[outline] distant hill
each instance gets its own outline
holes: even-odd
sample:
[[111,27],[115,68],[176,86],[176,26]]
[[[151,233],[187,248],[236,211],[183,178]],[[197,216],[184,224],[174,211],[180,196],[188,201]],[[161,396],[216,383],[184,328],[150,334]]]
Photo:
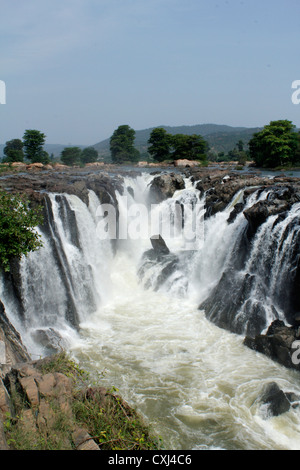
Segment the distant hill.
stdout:
[[[209,144],[211,149],[216,152],[220,152],[224,151],[226,153],[234,148],[237,142],[242,139],[246,146],[254,133],[259,131],[263,128],[232,127],[227,125],[207,124],[199,124],[201,125],[185,126],[170,126],[160,125],[155,127],[162,127],[169,133],[173,135],[179,133],[189,135],[195,134],[202,135]],[[136,131],[135,140],[135,146],[141,153],[146,152],[148,146],[147,142],[154,127]],[[108,138],[92,146],[103,156],[109,155],[109,148],[110,138]]]

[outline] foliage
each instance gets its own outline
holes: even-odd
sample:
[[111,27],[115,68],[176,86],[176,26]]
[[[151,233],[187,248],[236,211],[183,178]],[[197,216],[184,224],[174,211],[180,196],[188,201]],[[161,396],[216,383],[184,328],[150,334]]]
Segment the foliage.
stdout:
[[164,128],[154,128],[151,133],[148,142],[149,145],[148,150],[149,153],[155,161],[160,162],[170,159],[170,154],[171,150],[170,148],[171,142],[171,138],[170,134],[168,134]]
[[135,131],[127,125],[120,125],[114,132],[110,140],[110,150],[113,163],[138,162],[140,154],[137,149],[134,147]]
[[192,135],[176,134],[172,139],[172,143],[173,149],[172,158],[175,160],[179,159],[200,160],[205,160],[206,158],[207,144],[202,136],[196,134]]
[[9,163],[16,162],[23,162],[24,158],[23,146],[23,142],[19,139],[13,139],[11,140],[6,142],[3,152],[6,156],[3,160],[3,162]]
[[93,148],[95,147],[89,146],[91,147],[87,147],[82,150],[81,156],[80,158],[82,163],[84,164],[96,162],[98,157],[98,153],[96,149]]
[[152,156],[154,160],[161,162],[165,160],[189,159],[190,160],[206,160],[206,155],[208,148],[208,144],[201,135],[191,134],[193,135],[178,134],[172,135],[168,134],[164,128],[154,128],[151,133],[148,142],[149,146],[148,151]]
[[39,234],[35,231],[35,227],[42,223],[42,214],[39,208],[33,209],[29,207],[28,201],[21,196],[17,195],[12,195],[0,190],[0,266],[6,271],[10,271],[10,261],[14,258],[20,258],[32,251],[36,250],[42,245]]
[[118,389],[107,390],[100,387],[89,387],[84,394],[78,392],[77,397],[73,404],[73,408],[77,421],[81,426],[86,427],[102,450],[153,450],[160,448],[160,440],[151,436],[148,427],[143,421],[136,411],[131,407],[116,393]]
[[80,164],[81,160],[81,156],[82,150],[78,147],[66,147],[61,153],[61,161],[65,164],[69,166],[76,165]]
[[25,153],[26,158],[30,160],[33,163],[39,162],[40,163],[49,163],[49,157],[48,153],[44,151],[43,146],[44,145],[46,136],[41,132],[37,130],[26,130],[23,137],[23,142]]
[[262,167],[276,168],[276,167],[294,164],[296,160],[297,140],[297,135],[294,130],[295,128],[291,121],[285,120],[279,120],[277,121],[271,121],[270,124],[265,126],[262,131],[255,133],[249,144],[250,157],[254,160],[257,166]]

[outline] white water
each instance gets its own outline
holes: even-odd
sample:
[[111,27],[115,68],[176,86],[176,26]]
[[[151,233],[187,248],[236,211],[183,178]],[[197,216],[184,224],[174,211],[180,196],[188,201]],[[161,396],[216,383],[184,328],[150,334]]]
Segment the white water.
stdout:
[[[265,382],[276,381],[283,390],[300,394],[300,384],[298,374],[274,363],[265,357],[243,346],[243,338],[223,330],[209,322],[197,307],[216,283],[229,256],[233,238],[241,227],[242,217],[229,227],[226,222],[230,210],[219,214],[208,223],[204,245],[186,264],[177,283],[163,285],[159,291],[146,290],[136,274],[141,254],[151,247],[149,240],[122,241],[115,258],[108,244],[97,238],[95,213],[98,201],[91,192],[89,210],[76,196],[68,196],[68,200],[76,215],[82,250],[73,245],[56,212],[57,232],[61,237],[70,270],[74,273],[72,294],[78,308],[80,319],[80,331],[76,334],[65,321],[63,312],[66,307],[66,294],[55,266],[49,246],[46,242],[40,252],[32,253],[23,265],[24,288],[27,301],[26,310],[27,328],[21,336],[33,355],[42,353],[29,334],[38,327],[57,327],[67,342],[69,351],[96,379],[100,374],[102,385],[117,387],[124,398],[141,412],[157,433],[162,436],[165,448],[172,449],[300,449],[300,410],[294,409],[278,417],[267,418],[257,402],[257,398]],[[150,175],[127,180],[124,185],[134,187],[136,201],[144,202]],[[97,308],[92,309],[86,295],[86,286],[90,281]],[[173,242],[172,250],[183,248],[180,237]],[[34,277],[36,288],[32,291],[29,275]],[[159,272],[158,265],[149,275],[155,277]],[[7,303],[6,311],[13,319],[13,312]],[[57,208],[54,196],[52,201],[54,212]],[[181,191],[174,198],[186,197]],[[5,300],[5,292],[0,290],[0,297]],[[170,201],[161,206],[163,212]]]

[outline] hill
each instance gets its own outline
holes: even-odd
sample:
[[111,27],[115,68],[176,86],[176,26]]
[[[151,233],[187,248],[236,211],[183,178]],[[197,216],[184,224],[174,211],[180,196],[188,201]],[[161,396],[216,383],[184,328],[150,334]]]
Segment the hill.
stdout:
[[[211,149],[212,150],[218,153],[223,151],[226,153],[234,148],[237,142],[242,139],[246,145],[252,137],[254,133],[260,131],[262,128],[231,127],[226,125],[208,124],[199,124],[201,125],[185,126],[170,126],[160,125],[155,127],[162,127],[169,133],[173,135],[179,133],[189,135],[195,134],[202,135],[209,144]],[[142,153],[147,152],[148,143],[147,142],[154,127],[136,131],[135,140],[135,147]],[[105,156],[109,155],[109,147],[110,137],[92,146],[101,154],[99,155]]]

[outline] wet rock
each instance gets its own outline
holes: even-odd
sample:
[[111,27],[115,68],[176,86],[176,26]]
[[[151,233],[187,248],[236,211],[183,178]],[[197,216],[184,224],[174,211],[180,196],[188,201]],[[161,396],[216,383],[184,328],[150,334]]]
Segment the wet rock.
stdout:
[[31,335],[34,340],[39,344],[45,348],[47,354],[52,354],[63,351],[66,345],[61,335],[55,329],[51,328],[45,329],[39,329],[34,331]]
[[297,333],[298,328],[286,326],[284,322],[280,320],[274,320],[269,327],[266,334],[259,334],[254,337],[246,336],[244,340],[244,345],[255,351],[262,353],[271,359],[290,369],[300,370],[300,366],[297,359],[294,354],[296,353],[296,345],[295,341],[299,340]]
[[278,416],[290,410],[291,404],[287,397],[285,393],[281,390],[276,382],[271,382],[266,384],[262,391],[261,395],[259,399],[260,403],[266,406],[267,410],[267,414],[270,416]]
[[180,190],[185,188],[184,178],[181,175],[173,173],[169,174],[162,174],[154,178],[150,184],[150,199],[151,203],[159,203],[173,196],[176,190]]
[[270,216],[275,215],[286,212],[290,209],[290,204],[288,201],[284,201],[277,199],[270,200],[260,201],[255,204],[251,207],[245,210],[244,213],[249,225],[248,234],[249,239],[253,238],[258,229]]
[[242,212],[245,206],[245,204],[243,203],[237,203],[234,207],[234,208],[231,212],[229,217],[228,220],[227,220],[229,224],[233,223],[236,219],[239,213],[240,214]]
[[152,236],[150,239],[153,249],[161,254],[169,254],[170,252],[170,251],[161,235],[154,235],[156,236]]
[[0,299],[0,340],[4,343],[5,347],[5,364],[12,364],[23,361],[26,361],[30,359],[29,353],[23,343],[20,335],[8,319],[3,304]]

